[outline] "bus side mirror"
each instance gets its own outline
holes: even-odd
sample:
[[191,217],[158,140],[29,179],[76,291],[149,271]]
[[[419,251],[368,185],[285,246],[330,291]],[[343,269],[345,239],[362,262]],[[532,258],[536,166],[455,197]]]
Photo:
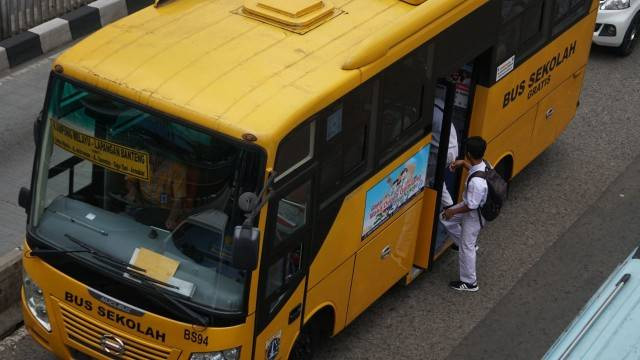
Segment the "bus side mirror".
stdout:
[[31,201],[31,190],[24,187],[21,187],[19,191],[18,201],[18,205],[23,208],[24,208],[27,213],[27,215],[30,211]]
[[258,228],[246,225],[239,225],[234,228],[233,243],[233,252],[232,261],[235,268],[242,270],[252,271],[256,269],[258,260],[258,244],[260,232]]

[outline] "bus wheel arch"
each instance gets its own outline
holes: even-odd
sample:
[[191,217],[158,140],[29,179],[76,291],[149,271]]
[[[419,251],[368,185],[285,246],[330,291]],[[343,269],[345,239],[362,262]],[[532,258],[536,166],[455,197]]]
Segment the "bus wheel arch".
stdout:
[[335,323],[335,309],[330,305],[326,305],[315,312],[306,322],[297,336],[289,354],[289,360],[295,360],[310,359],[317,350],[321,344],[333,335]]
[[495,168],[496,172],[501,175],[506,182],[510,182],[513,174],[513,165],[514,163],[512,154],[507,154],[501,158],[496,164],[494,168]]

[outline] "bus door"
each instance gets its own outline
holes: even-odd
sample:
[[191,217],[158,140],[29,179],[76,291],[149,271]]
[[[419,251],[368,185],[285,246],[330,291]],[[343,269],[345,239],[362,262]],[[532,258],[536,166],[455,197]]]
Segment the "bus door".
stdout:
[[[462,171],[451,172],[448,168],[448,164],[454,160],[463,158],[463,142],[467,135],[472,103],[471,98],[473,93],[472,86],[473,63],[469,63],[452,72],[449,76],[438,79],[434,96],[434,119],[438,111],[443,111],[439,138],[438,165],[435,174],[434,187],[440,195],[439,211],[456,203],[460,200]],[[434,253],[436,257],[443,249],[447,237],[442,224],[438,221],[434,230]],[[434,120],[434,128],[438,125]],[[439,130],[433,129],[434,133]]]
[[307,257],[311,236],[312,204],[314,166],[282,184],[276,182],[274,191],[276,195],[270,200],[267,228],[265,233],[261,265],[257,307],[254,352],[254,359],[279,359],[288,353],[302,325],[303,306],[308,265]]

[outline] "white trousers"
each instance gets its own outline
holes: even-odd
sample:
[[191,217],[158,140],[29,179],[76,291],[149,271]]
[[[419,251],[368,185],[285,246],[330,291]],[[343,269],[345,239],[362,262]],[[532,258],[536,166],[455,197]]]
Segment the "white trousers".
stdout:
[[449,207],[453,204],[453,200],[447,188],[446,183],[443,183],[441,201],[441,206],[444,208]]
[[[437,163],[437,156],[438,148],[431,146],[430,153],[428,161],[427,178],[428,183],[432,181],[435,176],[435,170]],[[448,190],[445,182],[443,182],[441,201],[441,206],[444,208],[448,207],[454,204],[451,196]],[[448,155],[449,156],[447,164],[450,163],[449,159],[452,156]],[[455,157],[452,158],[455,160]],[[457,146],[456,149],[457,152]]]
[[[470,284],[477,284],[476,271],[476,243],[481,227],[477,210],[473,210],[467,213],[457,214],[448,220],[444,220],[441,213],[440,219],[447,232],[452,238],[455,243],[459,248],[459,266],[460,280]],[[453,208],[458,208],[464,205],[462,202],[455,205]]]

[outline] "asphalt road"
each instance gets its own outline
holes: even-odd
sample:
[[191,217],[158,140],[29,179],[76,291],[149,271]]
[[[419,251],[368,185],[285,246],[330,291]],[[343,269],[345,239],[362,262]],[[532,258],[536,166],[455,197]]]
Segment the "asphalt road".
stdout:
[[[460,293],[447,289],[446,284],[457,276],[456,254],[448,253],[429,272],[407,287],[397,285],[340,334],[326,344],[317,359],[539,359],[614,267],[627,256],[640,240],[637,235],[640,229],[640,124],[637,118],[637,105],[640,101],[640,51],[627,58],[619,58],[602,49],[593,49],[578,114],[558,141],[513,180],[509,202],[500,218],[486,227],[481,236],[478,265],[480,291],[476,293]],[[47,75],[47,61],[42,61],[6,78],[0,78],[0,144],[4,172],[0,172],[0,226],[0,246],[13,246],[20,241],[23,224],[14,224],[21,218],[15,202],[18,187],[26,183],[32,166],[31,123],[41,103]],[[19,331],[13,338],[0,344],[0,359],[51,359]],[[17,235],[16,240],[2,240],[6,235]]]

